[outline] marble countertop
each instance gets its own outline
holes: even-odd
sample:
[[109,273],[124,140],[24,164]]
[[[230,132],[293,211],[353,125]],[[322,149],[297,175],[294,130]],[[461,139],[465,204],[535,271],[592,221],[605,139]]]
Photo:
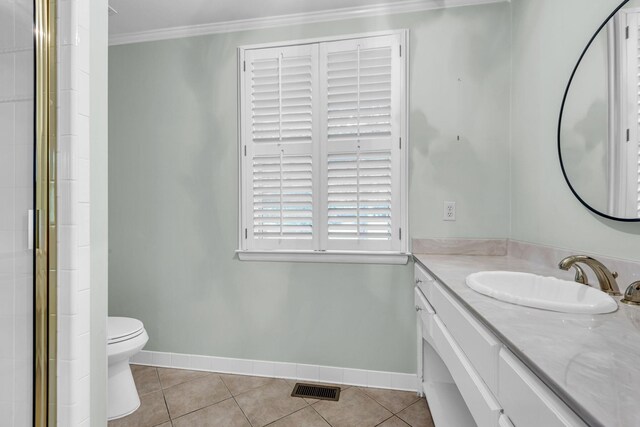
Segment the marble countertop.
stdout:
[[[640,426],[640,308],[619,303],[619,310],[610,314],[593,315],[560,313],[513,305],[479,294],[467,287],[465,280],[466,276],[477,271],[497,270],[526,272],[572,280],[574,273],[561,271],[556,266],[537,264],[511,256],[427,255],[414,254],[415,261],[431,272],[484,324],[550,388],[590,426]],[[623,290],[629,284],[620,282],[620,286]]]

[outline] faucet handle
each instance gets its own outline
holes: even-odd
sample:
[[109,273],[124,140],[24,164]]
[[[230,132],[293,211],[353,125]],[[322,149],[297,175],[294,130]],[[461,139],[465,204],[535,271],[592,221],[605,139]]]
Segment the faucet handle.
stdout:
[[636,281],[631,284],[626,290],[624,294],[624,298],[620,301],[630,305],[640,305],[640,281]]

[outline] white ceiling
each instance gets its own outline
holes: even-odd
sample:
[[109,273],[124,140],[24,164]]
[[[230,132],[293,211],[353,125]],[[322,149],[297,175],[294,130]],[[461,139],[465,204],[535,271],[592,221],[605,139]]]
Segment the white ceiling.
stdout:
[[110,15],[109,28],[110,36],[169,28],[276,16],[357,7],[368,8],[381,4],[399,3],[404,0],[170,0],[110,0],[109,4],[119,13]]

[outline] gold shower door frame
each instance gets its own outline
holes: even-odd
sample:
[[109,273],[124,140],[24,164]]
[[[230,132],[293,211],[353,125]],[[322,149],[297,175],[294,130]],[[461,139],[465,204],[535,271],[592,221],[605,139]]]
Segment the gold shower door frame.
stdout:
[[57,110],[56,11],[56,0],[35,0],[35,26],[34,30],[35,44],[35,163],[34,167],[35,185],[34,246],[35,250],[34,273],[35,280],[34,303],[34,381],[33,418],[35,427],[55,426],[57,415],[57,383],[56,378],[57,368],[57,249],[56,190]]

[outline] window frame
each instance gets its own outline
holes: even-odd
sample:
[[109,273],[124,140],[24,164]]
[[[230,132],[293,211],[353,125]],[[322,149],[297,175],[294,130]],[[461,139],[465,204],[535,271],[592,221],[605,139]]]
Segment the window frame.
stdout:
[[[237,48],[237,84],[238,184],[238,248],[236,252],[241,261],[280,261],[348,263],[406,264],[410,255],[410,244],[408,198],[409,166],[409,57],[409,31],[405,29],[381,31],[285,41],[279,42],[244,45]],[[245,80],[243,67],[247,50],[270,48],[281,48],[300,45],[330,42],[373,37],[396,36],[400,41],[401,56],[400,65],[401,93],[400,112],[401,116],[399,133],[401,138],[399,184],[400,228],[397,232],[402,234],[399,251],[367,251],[331,250],[300,250],[248,249],[246,245],[245,230],[248,226],[245,222],[244,208],[247,191],[247,183],[243,176],[244,141],[250,136],[245,134],[244,113]]]

